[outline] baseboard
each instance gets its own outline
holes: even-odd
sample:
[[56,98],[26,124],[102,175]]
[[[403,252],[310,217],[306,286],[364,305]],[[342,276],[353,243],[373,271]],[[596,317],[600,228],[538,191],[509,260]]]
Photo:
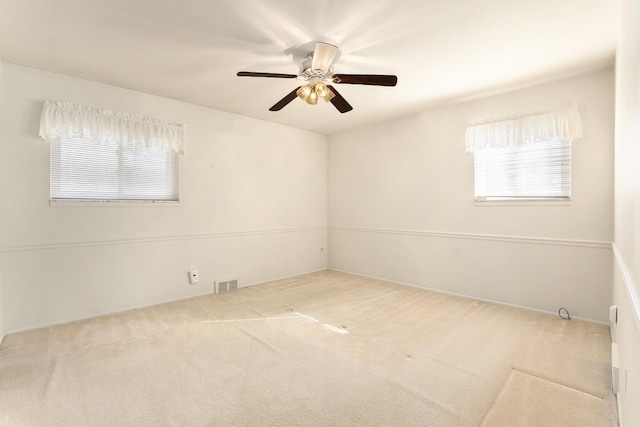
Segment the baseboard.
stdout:
[[112,310],[101,312],[84,317],[76,317],[66,320],[58,322],[42,324],[26,328],[9,331],[6,335],[9,335],[37,330],[45,328],[58,326],[80,321],[94,319],[135,310],[151,307],[168,303],[181,301],[206,295],[213,294],[213,290],[174,299],[165,300],[134,306],[130,306],[125,308]]
[[618,427],[623,427],[623,421],[622,416],[620,398],[618,394],[616,397],[617,406],[618,420]]
[[[58,326],[75,322],[80,321],[93,319],[126,312],[155,306],[169,303],[182,301],[207,295],[215,294],[215,290],[207,290],[207,291],[187,296],[173,299],[162,300],[141,305],[131,306],[125,308],[101,312],[89,316],[69,319],[64,321],[47,324],[43,324],[18,330],[11,331],[6,335],[14,334],[36,330],[44,328]],[[309,274],[326,270],[326,268],[298,273],[291,275],[276,278],[272,278],[262,281],[254,283],[240,285],[239,288],[249,287],[278,280],[286,279],[306,274]]]
[[305,272],[293,274],[293,275],[282,276],[262,281],[245,284],[239,284],[239,289],[242,288],[249,287],[276,281],[288,279],[308,274],[316,273],[328,270],[328,268],[323,268],[321,269],[313,270]]
[[[397,281],[379,277],[362,274],[349,271],[332,268],[328,270],[364,277],[396,284],[425,290],[437,293],[460,297],[478,301],[511,307],[544,314],[548,314],[557,316],[559,313],[526,306],[517,305],[500,301],[483,298],[457,293],[435,288],[428,287],[406,282]],[[608,322],[599,321],[572,315],[570,319],[573,319],[595,324],[605,325],[609,325]]]

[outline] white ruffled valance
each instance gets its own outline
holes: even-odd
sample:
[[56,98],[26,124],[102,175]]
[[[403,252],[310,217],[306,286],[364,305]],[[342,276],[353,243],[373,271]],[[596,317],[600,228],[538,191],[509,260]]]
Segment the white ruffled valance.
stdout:
[[117,144],[124,147],[141,148],[158,148],[168,151],[184,154],[184,125],[164,122],[156,119],[138,116],[131,114],[104,110],[61,102],[45,101],[41,117],[39,136],[46,141],[62,137],[79,138],[95,143],[104,144]]
[[466,146],[466,151],[470,153],[487,148],[501,148],[526,145],[545,141],[554,138],[573,141],[582,138],[582,126],[581,117],[576,104],[572,106],[544,112],[534,113],[516,117],[488,121],[468,126],[465,134]]

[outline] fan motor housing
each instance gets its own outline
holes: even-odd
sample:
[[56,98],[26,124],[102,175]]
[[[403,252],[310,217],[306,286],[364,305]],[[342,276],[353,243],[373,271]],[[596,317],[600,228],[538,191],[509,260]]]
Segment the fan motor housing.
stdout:
[[333,68],[331,65],[328,69],[326,73],[324,73],[320,70],[314,70],[312,67],[313,51],[306,56],[304,60],[300,66],[300,76],[304,79],[312,83],[329,79],[333,73]]

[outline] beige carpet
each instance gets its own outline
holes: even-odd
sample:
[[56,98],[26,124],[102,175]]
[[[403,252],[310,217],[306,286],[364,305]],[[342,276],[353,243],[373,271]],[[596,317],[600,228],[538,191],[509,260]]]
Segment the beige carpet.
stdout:
[[610,340],[608,327],[395,285],[361,277],[326,271],[243,289],[230,293],[203,297],[45,329],[8,336],[0,348],[0,426],[454,426],[617,426],[615,400],[610,391]]
[[[493,406],[483,421],[482,426],[554,426],[569,419],[573,425],[582,426],[596,425],[597,419],[593,417],[593,412],[606,413],[608,402],[597,396],[569,387],[515,370],[513,370]],[[521,398],[526,395],[526,399]]]

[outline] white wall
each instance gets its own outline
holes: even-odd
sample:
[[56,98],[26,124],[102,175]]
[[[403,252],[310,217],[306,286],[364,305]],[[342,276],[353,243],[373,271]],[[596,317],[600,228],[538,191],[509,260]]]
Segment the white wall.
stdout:
[[0,343],[1,345],[5,335],[4,332],[4,323],[3,308],[2,293],[1,272],[0,273]]
[[3,300],[2,299],[2,279],[1,270],[0,273],[0,343],[1,345],[5,335],[4,330]]
[[[4,63],[0,90],[0,197],[3,203],[0,234],[4,312],[4,331],[8,333],[211,292],[214,280],[238,278],[241,286],[327,268],[327,140],[326,136],[131,91]],[[63,101],[137,114],[186,124],[187,141],[186,152],[180,159],[180,205],[107,206],[98,205],[49,206],[49,146],[37,137],[43,100]],[[197,285],[188,285],[188,264],[198,265],[201,282]]]
[[620,368],[620,391],[618,395],[621,425],[626,426],[640,426],[640,340],[640,141],[640,4],[635,0],[623,0],[623,7],[621,31],[617,50],[616,69],[615,208],[615,230],[614,301],[618,308],[618,323],[614,330],[614,337],[618,345]]
[[[1,252],[0,253],[0,345],[5,337],[4,330],[4,317],[3,312],[2,285],[2,273],[1,266],[2,268],[1,256]],[[2,212],[4,211],[4,202],[0,201],[0,223],[2,222],[3,216]],[[0,85],[2,81],[2,62],[0,62]],[[0,129],[4,128],[2,118],[0,115]],[[0,251],[1,251],[1,246],[2,241],[0,239]]]
[[[505,94],[429,110],[423,113],[376,125],[332,135],[329,140],[329,268],[382,278],[428,288],[552,312],[564,305],[574,316],[606,322],[611,301],[613,198],[613,138],[614,76],[612,70],[603,70],[562,81]],[[569,205],[527,204],[512,206],[476,206],[473,202],[473,157],[465,152],[464,134],[467,125],[482,119],[570,105],[578,102],[584,125],[584,138],[572,147],[572,200]]]

